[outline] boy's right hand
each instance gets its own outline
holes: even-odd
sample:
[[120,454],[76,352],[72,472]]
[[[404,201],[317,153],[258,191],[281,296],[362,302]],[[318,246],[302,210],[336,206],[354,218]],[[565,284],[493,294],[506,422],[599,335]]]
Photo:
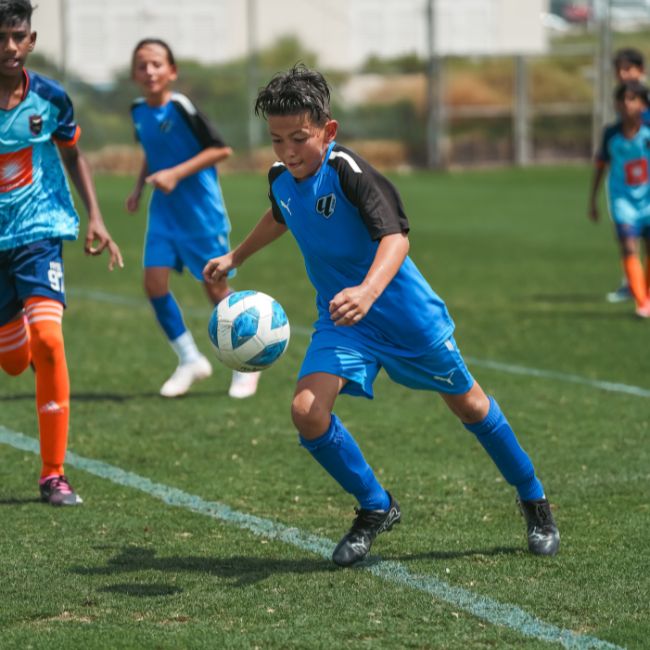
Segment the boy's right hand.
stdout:
[[140,192],[135,191],[126,199],[126,208],[128,212],[135,212],[138,210],[140,197]]
[[205,266],[203,270],[203,276],[205,281],[209,283],[216,283],[228,275],[231,270],[235,268],[232,252],[222,256],[210,259]]

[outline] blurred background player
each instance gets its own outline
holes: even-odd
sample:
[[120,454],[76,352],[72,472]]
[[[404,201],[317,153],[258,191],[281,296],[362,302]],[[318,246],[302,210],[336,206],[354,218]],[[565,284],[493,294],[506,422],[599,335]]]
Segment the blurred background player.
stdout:
[[395,382],[411,388],[438,392],[450,409],[475,436],[516,492],[527,524],[528,548],[537,555],[555,555],[561,540],[540,480],[495,399],[487,396],[468,371],[453,337],[454,324],[443,301],[432,289],[409,257],[408,222],[397,189],[362,158],[334,141],[339,124],[331,118],[329,88],[321,73],[299,66],[276,76],[259,93],[254,111],[267,119],[274,151],[279,160],[269,172],[271,206],[245,240],[230,253],[207,263],[204,278],[218,280],[259,250],[291,229],[304,257],[307,273],[317,293],[318,320],[300,372],[292,404],[292,417],[302,445],[339,485],[358,499],[357,518],[334,550],[333,562],[346,567],[365,559],[377,535],[392,528],[401,518],[400,507],[392,495],[383,488],[346,426],[332,411],[339,393],[372,398],[374,381],[382,366]]
[[[601,147],[597,155],[591,190],[589,216],[596,223],[599,218],[597,196],[603,177],[608,169],[607,180],[609,211],[615,226],[628,286],[636,304],[636,314],[643,318],[650,318],[650,302],[648,294],[648,286],[650,279],[650,176],[649,172],[650,150],[650,127],[642,117],[648,106],[648,89],[638,81],[628,81],[618,85],[614,94],[619,120],[604,129]],[[645,273],[639,256],[641,239],[645,240],[646,258],[646,268]]]
[[36,395],[42,465],[39,484],[41,499],[53,505],[76,505],[82,502],[65,476],[63,466],[68,439],[70,389],[62,329],[62,318],[65,305],[62,241],[77,239],[79,223],[61,161],[67,170],[87,211],[89,220],[84,249],[88,255],[98,255],[106,248],[110,254],[109,268],[123,265],[121,254],[105,227],[97,201],[90,169],[77,145],[80,129],[74,120],[72,103],[62,87],[54,81],[25,69],[24,65],[36,42],[36,33],[31,31],[32,6],[29,0],[0,0],[0,161],[0,365],[7,374],[17,376],[31,364],[35,371]]
[[[644,82],[645,78],[644,57],[642,53],[636,48],[620,48],[615,54],[613,61],[614,72],[617,84],[632,81]],[[624,276],[618,289],[608,293],[606,297],[608,302],[615,303],[621,302],[632,299],[632,294],[626,277]],[[643,114],[644,120],[650,122],[650,109],[646,109]]]
[[[194,277],[203,282],[209,298],[215,305],[231,292],[226,278],[215,284],[204,283],[202,276],[203,267],[210,258],[226,253],[229,249],[230,226],[215,166],[233,153],[209,122],[186,96],[172,91],[171,86],[177,78],[175,59],[170,47],[161,39],[144,39],[135,46],[132,58],[132,77],[144,92],[144,97],[135,101],[131,109],[136,136],[144,150],[145,157],[135,188],[126,201],[126,207],[131,213],[137,210],[145,183],[152,185],[154,189],[149,207],[148,225],[144,249],[144,285],[157,319],[179,359],[179,365],[159,391],[164,397],[175,397],[185,394],[194,382],[212,376],[212,366],[206,357],[201,354],[184,322],[180,308],[169,288],[170,270],[181,272],[185,265]],[[256,392],[259,373],[241,373],[234,371],[228,395],[237,398],[249,397]]]

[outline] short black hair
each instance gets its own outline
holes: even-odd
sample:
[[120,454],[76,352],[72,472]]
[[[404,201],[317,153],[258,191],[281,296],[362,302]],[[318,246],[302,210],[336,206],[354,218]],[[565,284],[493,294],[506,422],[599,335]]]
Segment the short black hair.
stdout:
[[617,85],[614,92],[614,98],[617,102],[621,102],[624,100],[626,93],[631,93],[635,96],[642,99],[646,106],[650,105],[650,100],[648,96],[649,92],[648,87],[637,80],[624,82]]
[[629,64],[644,70],[644,56],[637,48],[620,48],[615,54],[613,61],[614,68],[617,70],[624,64]]
[[14,26],[20,23],[26,22],[31,25],[31,18],[34,8],[29,0],[0,0],[0,25],[7,25]]
[[276,74],[266,86],[259,91],[255,106],[255,114],[266,118],[270,115],[295,115],[305,112],[309,114],[314,123],[322,126],[327,120],[331,119],[330,98],[330,89],[323,75],[319,72],[308,68],[303,64],[297,64],[288,71]]
[[166,41],[159,38],[144,38],[137,43],[133,50],[132,57],[132,69],[135,62],[135,56],[140,49],[148,45],[157,45],[163,48],[166,52],[168,60],[171,65],[176,65],[175,58],[171,48]]

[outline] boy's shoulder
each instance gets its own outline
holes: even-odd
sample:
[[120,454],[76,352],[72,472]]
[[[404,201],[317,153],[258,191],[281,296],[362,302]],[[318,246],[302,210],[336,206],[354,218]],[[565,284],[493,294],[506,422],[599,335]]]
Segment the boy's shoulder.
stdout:
[[36,72],[25,69],[25,73],[28,81],[28,91],[33,92],[47,100],[57,101],[67,98],[67,94],[62,84],[58,81]]

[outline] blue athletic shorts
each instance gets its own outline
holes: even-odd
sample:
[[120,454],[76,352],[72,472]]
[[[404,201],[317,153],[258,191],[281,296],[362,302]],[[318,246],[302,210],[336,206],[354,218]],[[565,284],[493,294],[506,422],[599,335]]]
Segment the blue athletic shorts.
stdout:
[[420,357],[402,356],[371,348],[362,342],[341,334],[334,328],[315,331],[299,373],[299,378],[318,372],[322,372],[342,377],[348,380],[341,392],[373,399],[373,384],[379,370],[383,367],[391,379],[397,383],[415,389],[428,390],[453,394],[463,394],[470,390],[474,381],[466,366],[453,337],[450,338]]
[[33,296],[42,296],[56,300],[65,306],[64,279],[64,271],[62,255],[62,239],[54,238],[36,242],[0,252],[0,326],[10,322],[21,310],[26,299]]
[[626,238],[650,238],[650,221],[637,220],[639,221],[632,223],[627,223],[615,222],[616,231],[619,241],[620,241]]
[[196,279],[203,281],[202,271],[209,259],[226,254],[230,249],[228,234],[210,235],[204,237],[178,240],[171,235],[167,236],[162,234],[147,232],[144,248],[143,263],[144,267],[164,267],[171,268],[180,273],[185,266]]

